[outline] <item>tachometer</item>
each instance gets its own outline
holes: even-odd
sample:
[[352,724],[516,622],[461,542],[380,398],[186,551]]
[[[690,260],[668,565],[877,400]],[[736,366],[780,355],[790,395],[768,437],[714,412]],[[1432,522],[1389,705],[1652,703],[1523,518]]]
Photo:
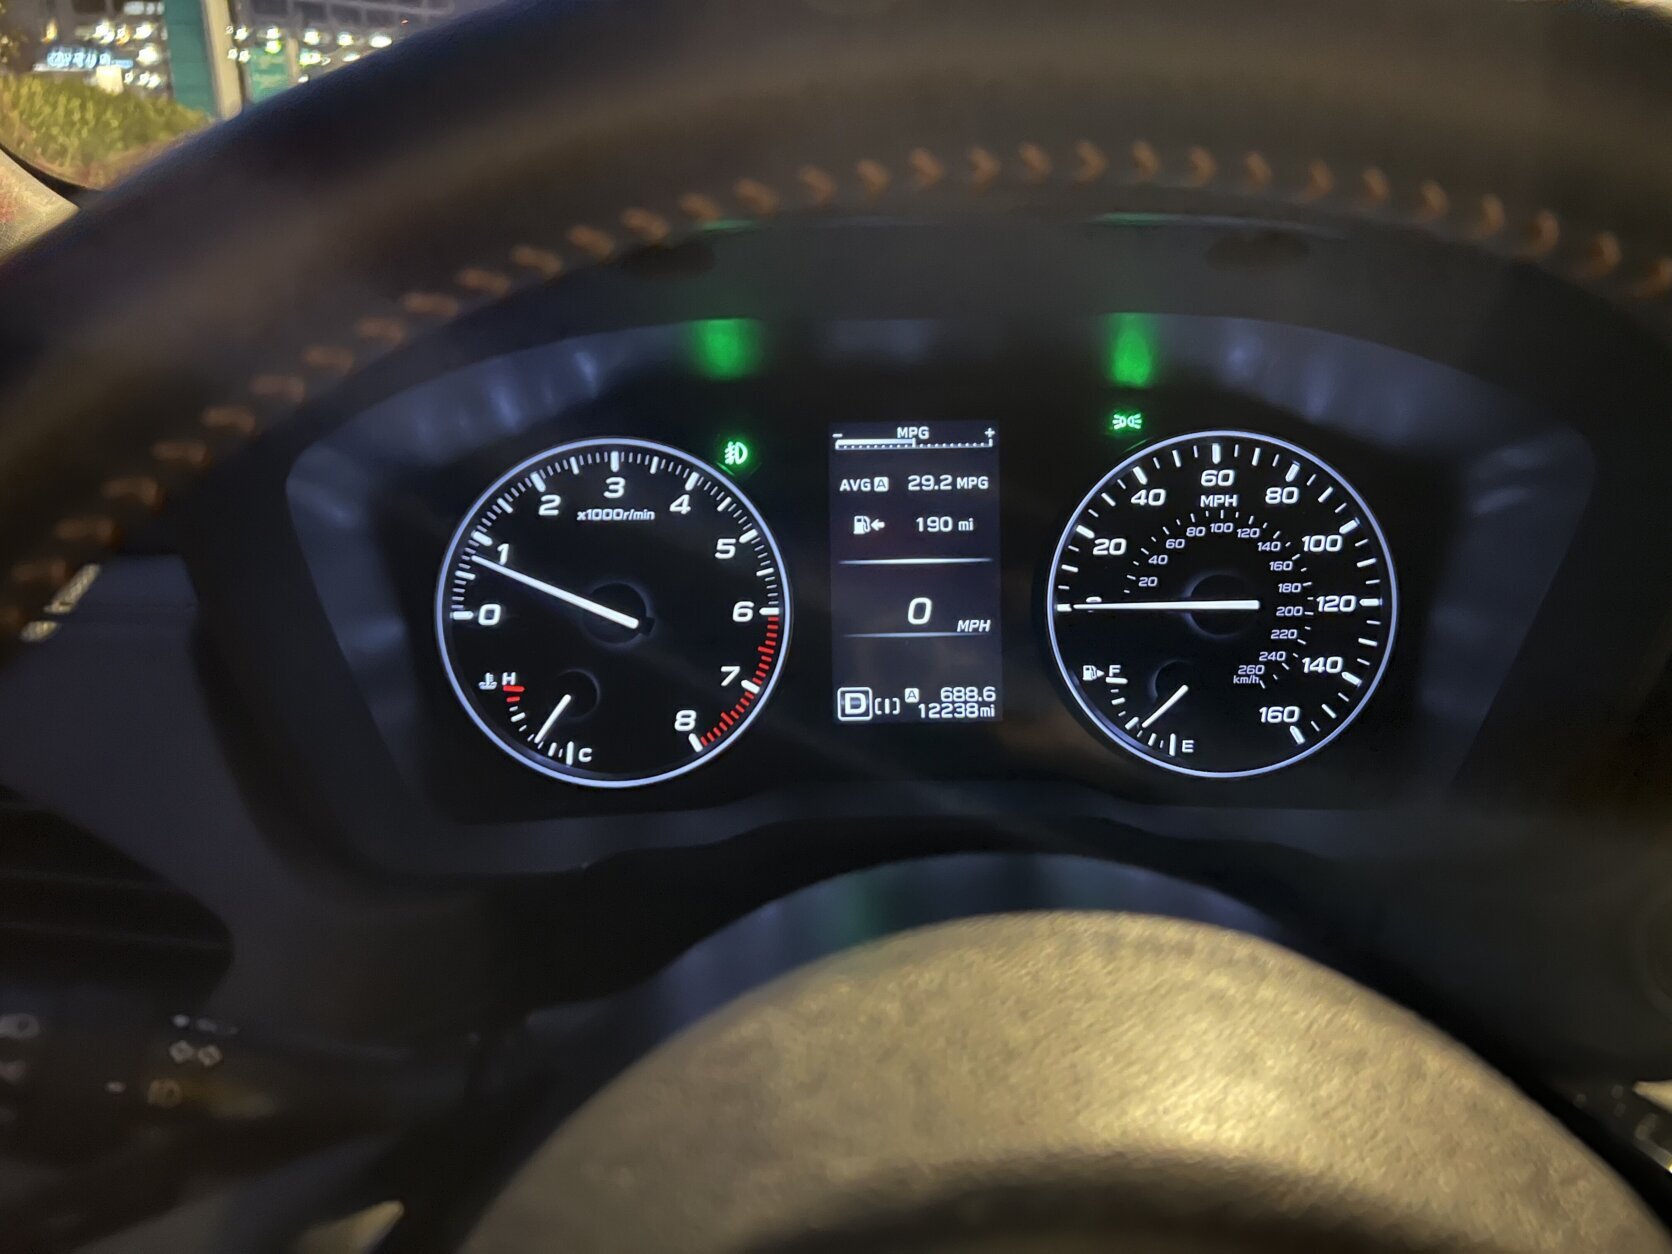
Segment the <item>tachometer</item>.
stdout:
[[437,630],[446,671],[467,714],[502,749],[534,770],[584,786],[625,787],[659,782],[695,769],[731,745],[765,705],[781,669],[791,626],[789,587],[781,555],[762,517],[740,491],[715,469],[673,448],[634,439],[595,439],[549,449],[509,471],[485,491],[459,526],[444,562],[437,598]]
[[1208,431],[1151,445],[1120,464],[1087,494],[1062,536],[1052,564],[1046,610],[1051,646],[1071,695],[1097,728],[1122,748],[1168,769],[1194,776],[1255,776],[1294,763],[1326,746],[1364,709],[1387,665],[1398,614],[1393,565],[1380,527],[1364,501],[1340,475],[1305,450],[1275,438],[1240,431]]

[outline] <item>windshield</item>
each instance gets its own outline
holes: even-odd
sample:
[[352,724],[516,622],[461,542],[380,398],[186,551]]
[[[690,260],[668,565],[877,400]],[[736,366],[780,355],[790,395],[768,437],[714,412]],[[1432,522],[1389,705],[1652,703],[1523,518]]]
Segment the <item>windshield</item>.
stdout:
[[104,188],[189,134],[287,90],[388,47],[409,34],[453,16],[456,0],[389,0],[380,4],[338,3],[333,0],[0,0],[0,147],[37,174],[70,190]]

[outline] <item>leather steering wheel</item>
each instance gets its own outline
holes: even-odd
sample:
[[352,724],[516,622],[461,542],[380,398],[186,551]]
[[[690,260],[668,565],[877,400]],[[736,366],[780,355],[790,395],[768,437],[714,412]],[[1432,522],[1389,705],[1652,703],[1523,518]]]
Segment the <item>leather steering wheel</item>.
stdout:
[[1429,231],[1556,270],[1631,308],[1661,339],[1672,338],[1672,149],[1659,140],[1671,97],[1672,21],[1638,6],[1493,0],[1125,0],[751,0],[546,1],[453,23],[221,126],[144,172],[0,269],[0,638],[6,645],[70,574],[204,469],[372,359],[528,284],[543,283],[727,220],[866,213],[924,217],[1022,212],[1076,217],[1120,210],[1249,210]]
[[[1066,221],[1117,211],[1248,212],[1432,234],[1548,269],[1629,310],[1649,334],[1672,346],[1672,73],[1672,20],[1645,7],[1499,0],[1030,0],[650,0],[610,3],[511,4],[426,34],[221,126],[153,166],[0,268],[0,635],[7,648],[71,573],[203,472],[370,362],[510,294],[727,222],[819,215],[1046,215]],[[840,1044],[828,1018],[843,991],[863,985],[908,1028],[899,990],[986,990],[1023,1010],[1023,1029],[1052,1023],[1014,978],[1055,951],[1083,997],[1126,996],[1132,1017],[1168,1004],[1167,957],[1196,989],[1224,961],[1342,1006],[1353,997],[1223,941],[1170,932],[1125,936],[1142,979],[1110,983],[1109,924],[1069,920],[1050,927],[1020,921],[960,941],[965,968],[949,967],[945,940],[906,940],[773,993],[797,1049]],[[1442,1135],[1443,1102],[1393,1108],[1362,1134],[1537,1160],[1543,1173],[1518,1174],[1512,1228],[1473,1222],[1491,1208],[1484,1175],[1428,1176],[1401,1212],[1353,1210],[1357,1194],[1322,1160],[1307,1203],[1376,1250],[1471,1234],[1481,1249],[1668,1248],[1620,1186],[1546,1120],[1516,1139]],[[715,1054],[732,1020],[651,1060],[653,1087],[721,1065],[758,1066],[776,1056],[760,1042]],[[1157,1161],[1114,1119],[1094,1159],[1098,1186],[1133,1190]],[[966,1023],[982,1065],[1074,1067],[1036,1040],[995,1042]],[[1449,1048],[1378,1003],[1373,1045],[1427,1059]],[[786,1233],[731,1226],[726,1210],[690,1249],[785,1244]],[[1218,1200],[1251,1234],[1274,1215],[1234,1182]],[[1152,1249],[1224,1248],[1221,1229],[1157,1229]],[[1210,1066],[1186,1120],[1225,1103]],[[1268,1096],[1279,1105],[1310,1072],[1278,1066]],[[982,1248],[968,1224],[935,1229],[945,1248]],[[1293,1038],[1295,1050],[1323,1049],[1332,1025],[1320,1020]],[[1619,1228],[1587,1229],[1602,1198]],[[1514,1106],[1498,1088],[1482,1110]]]
[[629,1069],[556,1130],[486,1214],[464,1254],[512,1254],[548,1248],[606,1254],[677,1249],[692,1254],[871,1251],[1187,1254],[1394,1254],[1422,1250],[1515,1254],[1587,1250],[1642,1254],[1672,1249],[1672,1243],[1627,1189],[1510,1084],[1433,1028],[1351,981],[1266,941],[1191,922],[1134,915],[1038,913],[1003,915],[919,929],[815,963],[738,1000]]

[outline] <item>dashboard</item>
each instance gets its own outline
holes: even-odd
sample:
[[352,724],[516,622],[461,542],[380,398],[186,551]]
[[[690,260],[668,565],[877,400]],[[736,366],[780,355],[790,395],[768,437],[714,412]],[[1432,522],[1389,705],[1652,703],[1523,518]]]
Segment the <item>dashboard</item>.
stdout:
[[[1609,485],[1633,464],[1604,460],[1603,416],[1526,386],[1529,361],[1514,319],[1479,320],[1468,363],[1415,352],[1396,280],[1367,308],[1335,266],[1364,264],[1357,242],[1239,224],[1111,223],[1066,247],[1056,232],[979,242],[999,267],[1025,258],[1051,305],[975,297],[910,227],[715,234],[690,255],[576,285],[592,326],[547,293],[500,325],[462,330],[446,368],[408,357],[359,400],[267,443],[246,477],[223,471],[209,559],[197,567],[226,641],[262,655],[259,702],[314,751],[307,766],[363,851],[403,869],[564,869],[629,849],[713,843],[770,827],[845,821],[999,823],[1032,844],[1083,843],[1100,826],[1333,848],[1377,845],[1389,812],[1467,793],[1500,804],[1559,772],[1600,712],[1595,691],[1642,679],[1614,650],[1567,651],[1604,611],[1578,587],[1630,545],[1640,569],[1667,567],[1666,545],[1646,545],[1645,498]],[[897,275],[887,291],[856,290],[840,259],[861,245]],[[1272,291],[1304,290],[1308,319],[1271,318]],[[1096,298],[1060,296],[1067,266]],[[1489,355],[1504,354],[1521,377],[1493,377]],[[1631,434],[1640,454],[1667,437],[1643,428]],[[214,563],[237,540],[238,568]],[[1088,256],[1114,276],[1084,277]]]
[[[416,1008],[457,968],[456,997],[480,997],[487,951],[539,1001],[595,995],[645,976],[698,937],[806,884],[876,864],[964,851],[1092,856],[1188,880],[1339,933],[1492,1022],[1535,1023],[1552,1048],[1651,1058],[1672,1047],[1665,845],[1659,838],[1671,720],[1672,538],[1660,524],[1661,468],[1672,463],[1672,382],[1653,346],[1617,314],[1540,272],[1424,237],[1238,219],[1151,217],[1075,222],[858,222],[730,228],[496,301],[371,364],[210,475],[93,580],[51,640],[0,675],[5,780],[182,885],[229,921],[240,954],[217,1005],[269,1010],[280,955],[290,1013],[305,1021],[366,1010],[340,954],[352,947]],[[1555,937],[1561,951],[1531,984],[1516,973]],[[87,791],[78,773],[91,753],[107,784]],[[317,885],[320,866],[344,867],[351,887]],[[483,909],[506,934],[484,951]]]
[[[703,1040],[726,1044],[776,1006],[815,1005],[814,1070],[846,1057],[860,1099],[877,1096],[846,1042],[923,1035],[925,996],[959,1003],[925,1057],[991,1033],[1000,1077],[1030,1032],[1049,1031],[1078,1084],[1095,1044],[1166,1037],[1157,1015],[1084,1013],[1156,944],[1163,992],[1201,1003],[1182,1039],[1243,1064],[1296,1030],[1363,1014],[1491,1064],[1508,1112],[1577,1136],[1660,1207],[1668,1150],[1647,1090],[1672,1065],[1672,368],[1664,159],[1628,138],[1664,95],[1663,37],[1640,12],[1435,3],[1335,26],[1313,5],[1275,24],[1236,4],[1188,14],[923,5],[510,6],[408,44],[214,129],[5,264],[5,665],[0,670],[0,1138],[71,1172],[44,1184],[41,1228],[72,1243],[89,1169],[134,1168],[112,1211],[151,1195],[198,1225],[269,1213],[245,1178],[336,1213],[357,1200],[412,1202],[406,1230],[465,1225],[544,1123],[596,1184],[629,1144],[571,1111]],[[1377,1096],[1430,1114],[1442,1148],[1485,1110],[1476,1064]],[[934,952],[863,988],[832,1033],[821,989],[891,952]],[[1299,969],[1195,926],[1265,937],[1321,966],[1300,1000],[1268,995]],[[1431,1223],[1378,1165],[1365,1230]],[[1368,1078],[1300,1049],[1295,1094]],[[727,1076],[746,1111],[784,1052]],[[1234,1131],[1285,1130],[1264,1084]],[[369,1168],[344,1190],[314,1168],[343,1149]],[[940,1113],[981,1112],[957,1063]],[[751,990],[758,996],[662,1053],[657,1045]],[[972,924],[837,958],[865,943],[955,919]],[[503,73],[525,47],[548,50],[537,73]],[[1510,1191],[1474,1215],[1527,1218]],[[1538,1136],[1522,1182],[1542,1200]]]
[[[1306,420],[1262,398],[1124,386],[1096,373],[1101,347],[1095,321],[1052,337],[1082,341],[1080,379],[1065,360],[1030,370],[972,362],[958,325],[849,324],[828,329],[832,340],[878,354],[939,339],[950,362],[933,377],[792,360],[767,373],[768,329],[757,323],[699,323],[589,339],[494,362],[370,410],[298,460],[288,491],[304,554],[385,742],[412,783],[460,815],[622,813],[855,778],[1068,780],[1127,796],[1217,803],[1302,794],[1316,803],[1358,792],[1371,763],[1381,794],[1457,770],[1569,541],[1592,480],[1586,448],[1572,432],[1473,394],[1463,379],[1424,380],[1426,395],[1447,398],[1397,426],[1372,406]],[[548,395],[612,359],[626,363],[601,400],[515,411],[516,432],[469,422],[471,399],[507,397],[499,379]],[[1176,361],[1192,340],[1241,333],[1275,351],[1281,329],[1135,317],[1119,325]],[[719,338],[752,343],[762,374],[715,380],[680,366]],[[1291,331],[1296,365],[1339,346]],[[349,482],[332,472],[371,465],[381,473]],[[1149,719],[1183,686],[1172,720]],[[1401,581],[1406,632],[1394,661]],[[1347,395],[1376,394],[1373,382],[1350,380]]]
[[[1631,1088],[1672,1064],[1672,374],[1663,161],[1624,140],[1665,82],[1649,23],[1565,6],[1489,6],[1474,18],[1438,4],[1388,20],[1257,22],[1233,4],[1213,14],[993,11],[947,25],[946,5],[513,6],[405,46],[217,128],[7,264],[4,470],[10,655],[0,673],[0,937],[0,1147],[118,1144],[240,1177],[257,1138],[285,1158],[327,1127],[394,1133],[349,1198],[421,1200],[400,1177],[433,1177],[462,1222],[486,1183],[564,1116],[711,1009],[858,970],[806,965],[904,931],[987,916],[1110,910],[1263,936],[1329,969],[1295,1024],[1364,1013],[1443,1032],[1537,1104],[1636,1182],[1664,1184],[1665,1136]],[[923,936],[966,1023],[996,1032],[1000,1076],[1030,1030],[1153,1038],[1155,1015],[1085,1016],[1075,969],[1138,970],[1130,937],[1187,935],[1174,927],[1016,918]],[[1207,1013],[1186,1041],[1268,1054],[1278,968],[1206,944],[1179,967]],[[920,979],[908,973],[819,1040],[921,1030]],[[982,936],[1014,931],[1023,948],[985,951],[1037,994],[1038,1016],[975,982]],[[213,1225],[226,1214],[195,1169],[167,1199]],[[572,1160],[607,1184],[615,1131]],[[504,74],[520,47],[552,50],[538,74]]]

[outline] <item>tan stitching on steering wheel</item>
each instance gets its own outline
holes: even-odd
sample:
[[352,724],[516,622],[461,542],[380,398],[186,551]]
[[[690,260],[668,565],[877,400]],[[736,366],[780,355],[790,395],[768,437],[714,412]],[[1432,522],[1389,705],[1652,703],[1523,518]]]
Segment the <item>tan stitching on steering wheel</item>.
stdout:
[[[332,385],[376,357],[409,341],[414,331],[399,317],[369,314],[351,326],[362,348],[312,343],[298,357],[302,373],[259,374],[247,384],[248,402],[213,405],[200,414],[198,426],[211,437],[162,440],[152,446],[152,474],[112,477],[100,489],[108,514],[69,513],[51,528],[52,547],[14,566],[6,577],[12,599],[0,608],[0,631],[15,639],[41,605],[88,559],[119,542],[125,519],[164,507],[170,485],[206,469],[226,445],[246,442],[305,402],[310,394],[308,374],[324,375]],[[1269,162],[1254,150],[1227,164],[1203,147],[1191,147],[1175,180],[1184,188],[1210,188],[1231,168],[1239,172],[1235,190],[1315,206],[1337,202],[1346,210],[1378,215],[1392,209],[1410,223],[1481,245],[1504,238],[1511,214],[1500,196],[1486,192],[1460,220],[1452,219],[1452,197],[1432,179],[1417,184],[1413,202],[1399,211],[1394,188],[1382,168],[1369,166],[1344,184],[1324,159],[1308,162],[1302,183],[1284,193]],[[475,265],[455,271],[453,283],[465,296],[439,291],[411,291],[397,303],[406,316],[440,325],[513,294],[521,284],[553,281],[573,269],[557,249],[524,243],[508,250],[511,272]],[[1044,184],[1061,168],[1076,186],[1102,183],[1114,166],[1103,147],[1084,138],[1071,146],[1072,161],[1058,163],[1040,143],[1021,143],[1011,168],[982,145],[969,149],[966,189],[981,193],[1009,174],[1027,186]],[[743,177],[730,190],[742,214],[731,214],[709,194],[692,191],[675,198],[675,215],[698,229],[728,217],[771,218],[791,199],[759,178]],[[913,177],[901,182],[876,158],[862,158],[852,167],[857,190],[871,203],[897,185],[917,194],[943,184],[949,167],[936,154],[919,146],[905,158]],[[1564,273],[1573,281],[1594,285],[1621,274],[1626,251],[1615,233],[1605,230],[1590,235]],[[1555,212],[1543,208],[1528,214],[1507,255],[1541,264],[1555,257],[1564,235]],[[1601,294],[1622,302],[1649,302],[1672,293],[1672,256],[1658,255]],[[676,237],[672,217],[642,204],[626,207],[617,219],[635,247],[663,245]],[[623,255],[618,237],[596,226],[575,223],[563,236],[582,264],[604,264]],[[824,166],[805,165],[796,172],[805,210],[825,210],[835,204],[841,184]],[[1127,180],[1133,184],[1159,183],[1168,171],[1157,148],[1141,137],[1130,144]]]

